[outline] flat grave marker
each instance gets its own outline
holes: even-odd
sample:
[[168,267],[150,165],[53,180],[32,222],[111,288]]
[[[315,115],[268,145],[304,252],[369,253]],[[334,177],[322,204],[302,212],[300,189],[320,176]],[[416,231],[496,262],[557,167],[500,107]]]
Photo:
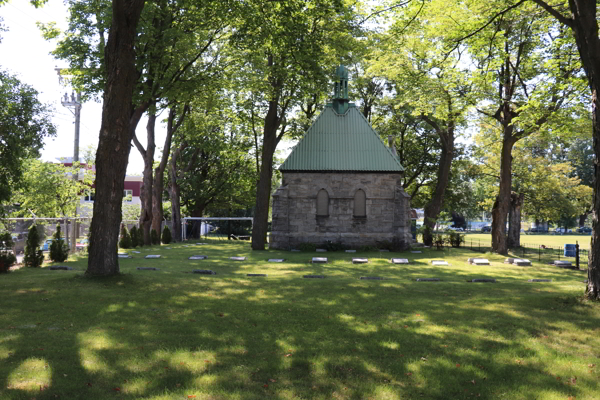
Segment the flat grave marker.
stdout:
[[327,252],[327,250],[325,249],[316,249],[316,252]]
[[408,259],[396,258],[392,258],[391,261],[394,264],[409,264],[409,263]]
[[388,252],[391,250],[387,249],[379,249],[379,252]]
[[131,258],[133,257],[127,254],[118,254],[118,258]]
[[496,283],[496,281],[495,279],[481,278],[475,278],[477,279],[472,279],[466,282],[481,283]]
[[432,265],[438,265],[440,266],[449,265],[447,261],[443,260],[433,260],[431,261]]
[[234,256],[235,257],[230,257],[230,260],[235,261],[245,261],[246,259],[246,257]]
[[317,279],[323,279],[326,277],[323,275],[304,275],[303,278],[314,279],[312,278]]
[[208,258],[207,256],[203,255],[194,255],[187,258],[190,260],[204,260]]
[[353,258],[352,261],[353,264],[357,264],[368,263],[368,259],[366,258]]
[[150,259],[157,259],[161,257],[161,255],[147,255],[143,258]]
[[469,258],[468,261],[469,264],[474,265],[490,265],[490,263],[488,259],[480,258]]
[[268,259],[268,262],[277,263],[281,263],[285,261],[285,259]]
[[416,254],[420,254],[423,252],[421,251],[411,251],[411,253]]
[[207,245],[207,243],[196,243],[196,245]]
[[196,269],[198,270],[193,270],[193,273],[207,275],[216,275],[216,272],[215,272],[211,270],[202,270]]
[[506,258],[504,262],[504,263],[511,264],[514,262],[515,258]]
[[302,250],[296,249],[292,249],[289,251],[294,252],[299,252]]
[[417,278],[416,281],[419,282],[437,282],[441,280],[438,278]]
[[360,280],[384,280],[384,278],[380,277],[360,277]]
[[529,279],[528,282],[552,282],[552,279]]
[[563,268],[573,268],[573,266],[571,262],[569,261],[557,260],[552,263],[555,265],[555,266]]
[[521,266],[531,266],[531,261],[527,259],[514,259],[512,264],[514,265]]
[[146,270],[157,271],[160,269],[153,267],[138,267],[135,269],[140,270]]
[[132,251],[132,253],[140,254],[142,252],[138,251]]
[[312,263],[327,263],[327,261],[328,261],[326,257],[313,257],[312,259]]
[[247,275],[247,276],[252,277],[266,277],[269,275],[265,274],[250,273],[248,274]]
[[356,250],[345,250],[346,253],[356,253]]
[[52,270],[73,270],[73,268],[68,266],[50,266],[49,269]]

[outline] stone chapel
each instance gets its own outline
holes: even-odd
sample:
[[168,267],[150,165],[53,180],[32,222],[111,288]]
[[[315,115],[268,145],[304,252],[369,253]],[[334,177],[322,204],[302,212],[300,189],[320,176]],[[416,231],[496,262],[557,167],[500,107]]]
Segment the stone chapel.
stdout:
[[348,70],[341,65],[336,71],[333,102],[327,105],[279,169],[282,173],[282,185],[273,193],[272,226],[270,249],[292,249],[303,243],[323,244],[328,242],[341,243],[350,247],[369,245],[375,246],[384,241],[392,242],[398,248],[408,248],[412,242],[410,198],[404,191],[401,184],[403,169],[393,147],[387,147],[356,106],[348,101]]

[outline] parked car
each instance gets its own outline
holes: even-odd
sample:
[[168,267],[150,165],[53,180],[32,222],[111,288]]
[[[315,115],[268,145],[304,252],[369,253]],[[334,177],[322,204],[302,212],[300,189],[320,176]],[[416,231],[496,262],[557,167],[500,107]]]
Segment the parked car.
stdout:
[[581,227],[576,229],[576,232],[579,233],[591,234],[592,230],[592,228],[590,227]]
[[559,234],[572,233],[572,230],[570,229],[560,228],[556,228],[554,232],[554,234]]
[[[46,239],[44,243],[40,246],[40,249],[44,251],[49,251],[53,240],[55,239],[51,238],[50,239]],[[70,243],[67,243],[67,246],[70,246]],[[64,238],[63,241],[64,243]]]
[[88,244],[88,240],[89,239],[85,238],[83,239],[77,243],[76,244],[76,248],[77,250],[81,250],[87,248]]
[[465,230],[463,229],[464,228],[451,226],[446,229],[459,232],[463,232]]
[[491,232],[491,225],[486,225],[481,228],[481,232]]

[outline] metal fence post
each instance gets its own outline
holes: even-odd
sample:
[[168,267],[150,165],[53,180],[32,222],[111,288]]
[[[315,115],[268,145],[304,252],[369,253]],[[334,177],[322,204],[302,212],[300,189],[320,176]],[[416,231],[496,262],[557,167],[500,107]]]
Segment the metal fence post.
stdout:
[[576,266],[578,270],[580,266],[579,246],[578,241],[576,241],[575,249],[576,248],[575,256]]

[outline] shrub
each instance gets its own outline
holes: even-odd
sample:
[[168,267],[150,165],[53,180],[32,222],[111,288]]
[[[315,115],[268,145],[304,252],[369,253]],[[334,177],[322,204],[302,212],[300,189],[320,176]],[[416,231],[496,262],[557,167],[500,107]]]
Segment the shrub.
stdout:
[[16,262],[16,257],[11,249],[14,245],[11,234],[8,232],[0,235],[0,273],[8,272],[9,268]]
[[154,245],[160,244],[160,239],[158,234],[156,230],[155,229],[151,229],[150,235],[151,237],[151,244]]
[[132,240],[130,235],[125,225],[123,223],[121,226],[120,238],[119,243],[119,247],[123,249],[127,249],[131,248],[132,244]]
[[317,248],[315,244],[309,243],[302,243],[298,245],[298,249],[304,252],[314,252],[316,249]]
[[60,225],[57,225],[55,234],[53,236],[53,240],[50,246],[50,259],[55,262],[61,262],[65,261],[68,257],[69,250],[68,246],[64,241],[61,235],[61,229]]
[[446,239],[443,234],[439,233],[433,236],[433,244],[436,246],[437,250],[442,250],[446,241]]
[[360,252],[375,252],[379,250],[378,248],[372,245],[363,245],[358,248],[359,253]]
[[143,229],[140,227],[139,227],[137,228],[136,229],[137,243],[140,247],[144,246]]
[[138,228],[134,225],[131,229],[129,233],[130,233],[131,242],[131,246],[132,248],[136,248],[137,246],[143,244],[138,242],[139,237],[138,232]]
[[455,231],[449,231],[445,234],[447,234],[447,243],[451,245],[452,247],[459,248],[461,244],[465,242],[465,239],[464,234],[461,234]]
[[36,223],[29,228],[26,244],[25,246],[24,259],[23,261],[25,266],[34,267],[40,267],[44,259],[43,251],[39,248],[40,244],[43,239],[39,234],[39,230]]
[[162,240],[161,238],[162,243],[167,244],[171,243],[172,241],[172,237],[170,229],[168,227],[166,224],[162,232]]

